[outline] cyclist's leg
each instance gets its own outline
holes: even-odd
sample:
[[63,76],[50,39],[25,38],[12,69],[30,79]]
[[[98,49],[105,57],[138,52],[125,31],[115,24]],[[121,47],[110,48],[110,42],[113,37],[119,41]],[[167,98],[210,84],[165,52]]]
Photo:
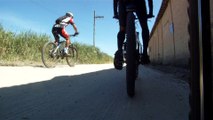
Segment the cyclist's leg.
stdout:
[[117,35],[117,45],[118,49],[115,54],[114,63],[116,69],[121,70],[123,67],[123,56],[122,49],[125,38],[125,34],[126,18],[126,12],[125,3],[120,1],[119,4],[119,28],[120,26],[119,31]]
[[141,0],[136,0],[136,13],[140,23],[142,29],[142,33],[143,47],[143,54],[142,58],[143,56],[142,60],[144,64],[148,64],[150,62],[149,57],[147,51],[149,40],[149,31],[147,21],[147,14],[146,5],[144,0],[140,1]]
[[58,36],[59,32],[58,34],[58,28],[54,27],[52,29],[52,33],[55,39],[54,43],[58,43],[59,41],[59,34]]
[[144,45],[143,50],[143,54],[147,54],[147,50],[149,39],[149,31],[147,21],[147,12],[145,2],[144,0],[136,0],[136,13],[140,23],[142,29],[142,33],[143,47]]
[[119,61],[123,62],[123,58],[122,49],[125,38],[125,27],[121,26],[120,25],[120,29],[117,35],[117,45],[118,49],[115,54],[115,57],[119,59]]
[[68,54],[68,48],[70,44],[70,37],[68,33],[66,32],[65,28],[61,28],[60,33],[60,34],[66,41],[65,48],[64,49],[64,53],[67,54]]
[[124,2],[119,2],[119,28],[120,26],[119,31],[117,35],[117,39],[118,51],[122,51],[123,41],[124,43],[125,37],[125,33],[126,19],[126,6]]
[[70,37],[68,33],[66,32],[65,28],[62,28],[61,32],[61,36],[65,38],[66,40],[66,46],[64,46],[68,48],[71,42],[70,41]]

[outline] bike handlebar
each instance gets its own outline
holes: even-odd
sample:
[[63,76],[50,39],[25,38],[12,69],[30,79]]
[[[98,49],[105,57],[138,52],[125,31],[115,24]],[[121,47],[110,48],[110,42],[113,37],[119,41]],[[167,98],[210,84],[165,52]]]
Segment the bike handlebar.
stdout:
[[77,37],[75,36],[79,35],[79,33],[75,33],[68,36],[73,37]]

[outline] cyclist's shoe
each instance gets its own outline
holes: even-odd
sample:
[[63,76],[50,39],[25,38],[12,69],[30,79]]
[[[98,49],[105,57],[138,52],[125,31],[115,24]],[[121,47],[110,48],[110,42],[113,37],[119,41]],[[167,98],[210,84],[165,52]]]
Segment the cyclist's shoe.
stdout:
[[122,70],[123,66],[123,61],[124,63],[123,58],[123,56],[122,51],[116,51],[114,59],[114,65],[115,69],[120,70]]
[[64,48],[64,56],[70,56],[69,51],[68,53],[68,48]]
[[150,64],[150,60],[148,55],[146,54],[142,54],[141,59],[141,64],[144,65]]

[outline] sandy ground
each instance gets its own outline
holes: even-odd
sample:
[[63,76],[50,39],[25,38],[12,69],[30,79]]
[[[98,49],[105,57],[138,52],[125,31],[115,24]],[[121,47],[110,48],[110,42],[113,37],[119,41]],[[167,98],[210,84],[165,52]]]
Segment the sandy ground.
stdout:
[[73,67],[70,67],[66,65],[61,65],[57,66],[54,68],[36,67],[26,66],[17,66],[13,67],[7,66],[0,66],[0,88],[26,84],[44,81],[50,80],[55,77],[59,76],[68,75],[68,76],[77,75],[103,70],[113,68],[113,65],[111,64],[94,64],[92,65],[77,65]]
[[105,64],[103,65],[78,65],[71,68],[67,66],[60,66],[50,69],[39,67],[0,67],[0,120],[188,120],[189,106],[189,87],[187,82],[171,74],[150,68],[146,66],[140,66],[139,71],[139,76],[136,82],[135,90],[136,92],[134,98],[129,98],[126,93],[125,68],[120,71],[114,69],[112,64]]

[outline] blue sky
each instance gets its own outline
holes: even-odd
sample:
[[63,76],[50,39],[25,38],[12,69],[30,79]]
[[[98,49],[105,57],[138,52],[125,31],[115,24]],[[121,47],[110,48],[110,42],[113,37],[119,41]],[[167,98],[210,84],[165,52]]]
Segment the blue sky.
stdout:
[[[74,15],[74,21],[80,33],[78,37],[70,40],[75,41],[91,45],[93,44],[93,21],[94,11],[96,11],[96,15],[105,17],[102,19],[96,19],[96,33],[95,40],[96,47],[100,48],[100,50],[112,56],[117,49],[117,33],[119,29],[118,24],[118,20],[112,19],[113,13],[113,0],[0,0],[0,24],[6,29],[17,33],[30,30],[37,33],[43,33],[48,35],[52,37],[51,29],[56,19],[60,16],[64,15],[67,11],[71,11]],[[153,0],[154,8],[154,15],[157,16],[162,0]],[[155,21],[155,17],[148,22],[150,31]],[[72,27],[68,26],[66,29],[69,34],[73,33],[74,31]],[[139,25],[138,24],[139,32],[141,32]],[[141,35],[140,38],[141,41]]]

